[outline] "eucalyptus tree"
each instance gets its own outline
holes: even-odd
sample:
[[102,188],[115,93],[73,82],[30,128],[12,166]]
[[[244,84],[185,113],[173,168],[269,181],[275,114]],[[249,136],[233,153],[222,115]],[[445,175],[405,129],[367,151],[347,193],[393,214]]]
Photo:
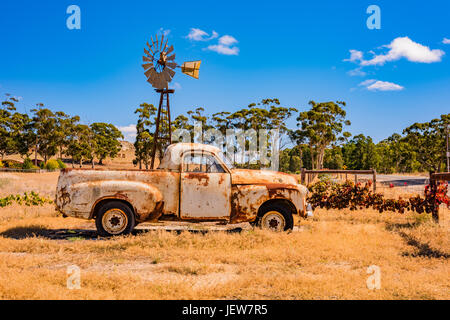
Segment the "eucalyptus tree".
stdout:
[[350,126],[350,121],[345,119],[347,113],[343,108],[347,105],[342,101],[317,103],[314,101],[310,101],[309,104],[311,108],[307,111],[301,112],[297,118],[297,125],[298,129],[290,134],[298,144],[307,143],[311,154],[311,160],[313,169],[322,169],[325,152],[327,147],[336,142],[343,142],[350,136],[350,132],[343,132],[344,126]]
[[96,156],[99,160],[99,164],[102,165],[103,161],[106,157],[115,158],[121,149],[121,144],[119,139],[123,139],[123,135],[113,124],[103,123],[94,123],[90,126],[94,135],[95,143],[95,147],[94,152]]
[[138,120],[136,126],[137,135],[136,136],[136,140],[134,144],[135,148],[135,154],[136,158],[135,161],[139,164],[139,168],[142,169],[142,164],[144,164],[147,170],[150,163],[150,158],[152,150],[153,144],[153,133],[150,132],[155,124],[155,115],[158,109],[154,105],[145,103],[143,103],[135,110],[135,114],[138,114]]
[[437,172],[441,171],[444,167],[446,154],[445,133],[446,128],[450,123],[450,113],[441,115],[440,117],[424,123],[415,123],[403,130],[403,134],[405,134],[405,140],[415,154],[417,159],[422,165],[424,170],[436,171]]
[[56,117],[54,113],[49,109],[43,107],[45,106],[41,103],[37,103],[37,108],[30,111],[34,113],[33,120],[33,124],[35,136],[35,166],[37,163],[37,158],[36,153],[39,153],[46,163],[49,158],[57,154],[58,149],[58,137],[57,133],[55,129],[56,125]]

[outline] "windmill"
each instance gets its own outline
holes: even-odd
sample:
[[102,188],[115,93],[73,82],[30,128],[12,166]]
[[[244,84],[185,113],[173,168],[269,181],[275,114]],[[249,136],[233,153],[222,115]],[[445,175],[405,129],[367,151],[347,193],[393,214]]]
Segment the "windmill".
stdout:
[[[151,168],[154,169],[154,162],[156,154],[156,149],[158,140],[164,140],[166,145],[171,144],[171,124],[170,111],[169,94],[174,93],[174,89],[169,89],[168,85],[175,75],[175,68],[181,68],[182,73],[198,79],[201,61],[190,61],[184,62],[180,67],[175,61],[175,55],[173,45],[168,46],[168,39],[164,40],[164,34],[159,41],[157,33],[154,40],[151,36],[151,43],[147,42],[147,48],[144,48],[143,64],[144,72],[148,82],[154,87],[156,92],[160,93],[160,97],[155,130],[153,148],[151,156]],[[162,155],[162,150],[160,150],[160,158]]]

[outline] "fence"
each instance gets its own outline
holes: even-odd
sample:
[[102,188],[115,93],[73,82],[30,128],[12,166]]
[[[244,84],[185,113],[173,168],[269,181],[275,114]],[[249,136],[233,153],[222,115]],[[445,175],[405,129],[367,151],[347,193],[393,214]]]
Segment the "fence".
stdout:
[[349,174],[354,175],[355,184],[358,183],[358,175],[360,175],[365,174],[365,175],[369,174],[373,176],[373,191],[376,192],[376,171],[375,169],[367,170],[330,170],[326,169],[322,170],[309,170],[302,168],[301,173],[301,183],[304,184],[309,184],[314,178],[315,177],[311,178],[311,176],[318,174],[345,174],[345,180],[347,180],[347,175]]
[[49,170],[47,169],[29,169],[11,168],[0,168],[0,172],[12,172],[31,173],[38,173],[53,172],[60,171],[60,169]]

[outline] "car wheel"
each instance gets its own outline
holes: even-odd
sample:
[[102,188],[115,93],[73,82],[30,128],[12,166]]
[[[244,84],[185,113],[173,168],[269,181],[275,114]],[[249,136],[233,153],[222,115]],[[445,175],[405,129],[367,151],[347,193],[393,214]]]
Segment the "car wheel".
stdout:
[[258,226],[265,230],[269,230],[278,232],[285,231],[289,231],[293,229],[293,224],[294,224],[292,215],[289,209],[279,204],[273,204],[264,208],[260,213],[258,220]]
[[128,206],[122,202],[118,201],[108,201],[100,207],[96,219],[96,226],[99,236],[113,236],[129,234],[134,229],[135,225],[135,219],[134,214]]

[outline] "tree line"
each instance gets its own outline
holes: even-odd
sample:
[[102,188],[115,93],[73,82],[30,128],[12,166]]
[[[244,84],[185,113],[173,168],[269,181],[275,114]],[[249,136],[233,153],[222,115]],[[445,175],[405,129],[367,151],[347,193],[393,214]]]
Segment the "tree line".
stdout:
[[[190,134],[189,141],[197,140],[194,123],[201,122],[203,135],[208,129],[215,129],[226,137],[226,129],[242,130],[278,129],[280,136],[280,171],[298,173],[302,168],[313,169],[376,169],[379,173],[441,171],[445,170],[446,149],[445,144],[445,127],[450,124],[450,114],[443,114],[439,118],[426,122],[414,124],[375,144],[371,137],[360,134],[352,137],[347,129],[351,124],[345,111],[346,103],[342,101],[320,102],[310,101],[306,110],[300,112],[294,107],[282,105],[278,99],[272,98],[253,103],[234,112],[222,111],[210,115],[200,106],[176,117],[172,122],[172,130],[184,129]],[[98,159],[101,165],[106,157],[114,158],[121,149],[119,139],[123,139],[123,135],[114,125],[106,123],[80,124],[80,116],[71,116],[61,111],[54,112],[38,103],[31,111],[31,115],[17,112],[16,107],[17,99],[8,94],[0,106],[0,159],[12,154],[19,154],[24,160],[32,157],[32,150],[46,161],[56,155],[60,158],[66,156],[81,166],[85,161],[94,164],[94,159]],[[143,103],[134,111],[137,116],[134,164],[149,169],[157,109],[153,104]],[[239,163],[237,167],[262,168],[262,164]],[[156,148],[161,155],[166,145],[160,140]],[[294,116],[296,120],[296,127],[289,128],[287,123]],[[162,116],[163,127],[167,128],[167,117]],[[246,136],[245,147],[247,150],[251,140]],[[203,136],[201,140],[208,144],[208,137]]]
[[[172,130],[185,129],[191,133],[190,141],[195,141],[194,122],[200,122],[204,131],[213,128],[225,135],[227,129],[247,130],[252,129],[279,129],[281,141],[280,162],[280,172],[300,173],[301,168],[312,169],[343,169],[362,170],[375,169],[381,173],[442,171],[446,169],[445,127],[450,124],[450,114],[443,114],[437,119],[421,123],[415,123],[403,130],[401,134],[395,133],[378,143],[374,143],[371,137],[360,134],[353,136],[346,130],[351,124],[345,111],[346,103],[342,101],[328,102],[320,102],[310,101],[307,110],[300,112],[295,108],[281,105],[279,99],[264,99],[259,102],[250,104],[246,107],[233,112],[223,111],[208,115],[201,106],[176,117],[172,123]],[[148,168],[153,144],[153,135],[157,108],[151,104],[143,103],[135,112],[138,116],[135,147],[136,157],[135,163]],[[289,128],[286,123],[292,116],[296,116],[296,128]],[[247,163],[236,166],[257,169],[261,167],[260,163],[253,165]],[[165,148],[161,145],[157,145],[158,151]],[[206,136],[202,140],[208,143]],[[246,149],[250,142],[246,141]]]
[[94,123],[90,125],[80,124],[80,116],[71,116],[61,111],[54,112],[46,107],[41,103],[36,104],[30,114],[17,112],[16,105],[19,100],[6,93],[6,98],[1,102],[0,111],[0,159],[13,154],[18,154],[24,159],[24,163],[31,163],[30,157],[34,157],[34,166],[38,164],[37,157],[38,153],[46,163],[52,157],[57,156],[60,160],[64,157],[70,157],[73,166],[75,162],[82,166],[83,162],[90,162],[93,167],[95,158],[101,164],[106,157],[114,158],[121,149],[119,139],[123,139],[123,135],[114,125],[107,123]]

